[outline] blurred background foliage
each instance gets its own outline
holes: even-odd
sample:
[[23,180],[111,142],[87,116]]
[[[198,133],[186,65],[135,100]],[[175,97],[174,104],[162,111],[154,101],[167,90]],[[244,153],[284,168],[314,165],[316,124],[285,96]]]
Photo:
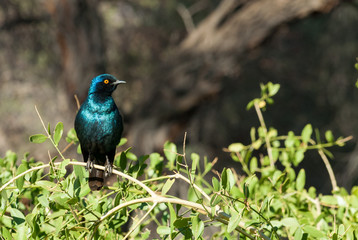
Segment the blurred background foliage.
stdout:
[[[356,138],[338,151],[332,161],[340,186],[350,187],[357,182],[358,165],[356,139],[358,130],[357,91],[354,86],[357,74],[353,66],[358,55],[358,38],[358,1],[319,0],[314,7],[304,1],[226,0],[135,0],[131,1],[59,0],[1,0],[0,8],[0,156],[10,149],[19,153],[29,152],[38,160],[47,161],[46,146],[30,145],[27,137],[42,130],[34,108],[35,104],[47,122],[64,122],[65,130],[72,128],[77,108],[74,93],[82,103],[86,95],[90,81],[95,75],[106,72],[126,81],[126,85],[117,90],[114,96],[125,118],[125,135],[136,154],[145,154],[162,150],[163,144],[167,139],[181,144],[185,130],[188,132],[188,149],[210,158],[219,157],[217,167],[224,168],[231,157],[221,149],[233,142],[247,142],[251,126],[259,126],[254,111],[245,111],[246,103],[258,94],[258,83],[271,81],[282,86],[269,113],[263,113],[268,126],[275,125],[282,135],[292,130],[298,133],[308,123],[321,130],[331,129],[336,136],[352,135]],[[324,166],[318,155],[313,154],[308,161],[304,161],[308,182],[323,192],[329,191],[330,185]],[[80,159],[72,148],[72,157]]]

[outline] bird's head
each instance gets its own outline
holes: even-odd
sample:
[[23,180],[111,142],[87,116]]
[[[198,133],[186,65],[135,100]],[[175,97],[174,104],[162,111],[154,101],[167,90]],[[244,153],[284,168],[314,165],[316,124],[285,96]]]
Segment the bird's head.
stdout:
[[123,81],[117,79],[113,76],[109,74],[101,74],[103,75],[99,75],[92,79],[92,82],[89,90],[89,94],[97,93],[101,93],[110,95],[116,88],[119,85],[117,84],[125,83],[127,82]]

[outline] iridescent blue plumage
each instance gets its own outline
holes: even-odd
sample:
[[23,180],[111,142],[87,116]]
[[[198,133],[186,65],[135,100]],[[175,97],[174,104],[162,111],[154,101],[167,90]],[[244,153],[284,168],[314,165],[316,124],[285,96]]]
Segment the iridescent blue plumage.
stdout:
[[[75,121],[75,129],[80,142],[82,152],[84,160],[87,164],[87,167],[90,172],[89,185],[92,190],[98,190],[102,188],[104,179],[103,178],[103,172],[105,177],[111,173],[117,144],[120,142],[123,129],[123,124],[121,115],[111,95],[116,88],[118,84],[126,82],[120,81],[111,75],[107,74],[103,74],[93,78],[88,94],[88,96],[78,112]],[[105,172],[91,167],[93,163],[105,166]]]

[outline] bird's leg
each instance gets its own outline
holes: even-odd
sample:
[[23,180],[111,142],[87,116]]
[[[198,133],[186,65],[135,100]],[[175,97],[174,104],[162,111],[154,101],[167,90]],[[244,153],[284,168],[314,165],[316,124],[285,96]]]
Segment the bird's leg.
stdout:
[[113,169],[112,165],[109,161],[108,156],[106,156],[105,168],[104,172],[104,176],[107,177],[111,175]]
[[93,166],[94,164],[92,160],[93,160],[93,156],[94,155],[90,154],[90,157],[87,161],[86,169],[89,171],[90,174],[92,172]]
[[87,170],[89,171],[90,169],[90,165],[91,161],[89,160],[87,160],[86,169]]

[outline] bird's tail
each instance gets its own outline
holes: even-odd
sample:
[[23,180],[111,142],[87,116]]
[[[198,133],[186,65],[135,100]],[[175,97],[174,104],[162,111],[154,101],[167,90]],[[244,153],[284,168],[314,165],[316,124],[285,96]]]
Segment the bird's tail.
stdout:
[[93,168],[89,175],[89,179],[88,183],[90,188],[92,191],[96,191],[100,190],[103,186],[104,182],[104,172],[105,171],[94,168]]

